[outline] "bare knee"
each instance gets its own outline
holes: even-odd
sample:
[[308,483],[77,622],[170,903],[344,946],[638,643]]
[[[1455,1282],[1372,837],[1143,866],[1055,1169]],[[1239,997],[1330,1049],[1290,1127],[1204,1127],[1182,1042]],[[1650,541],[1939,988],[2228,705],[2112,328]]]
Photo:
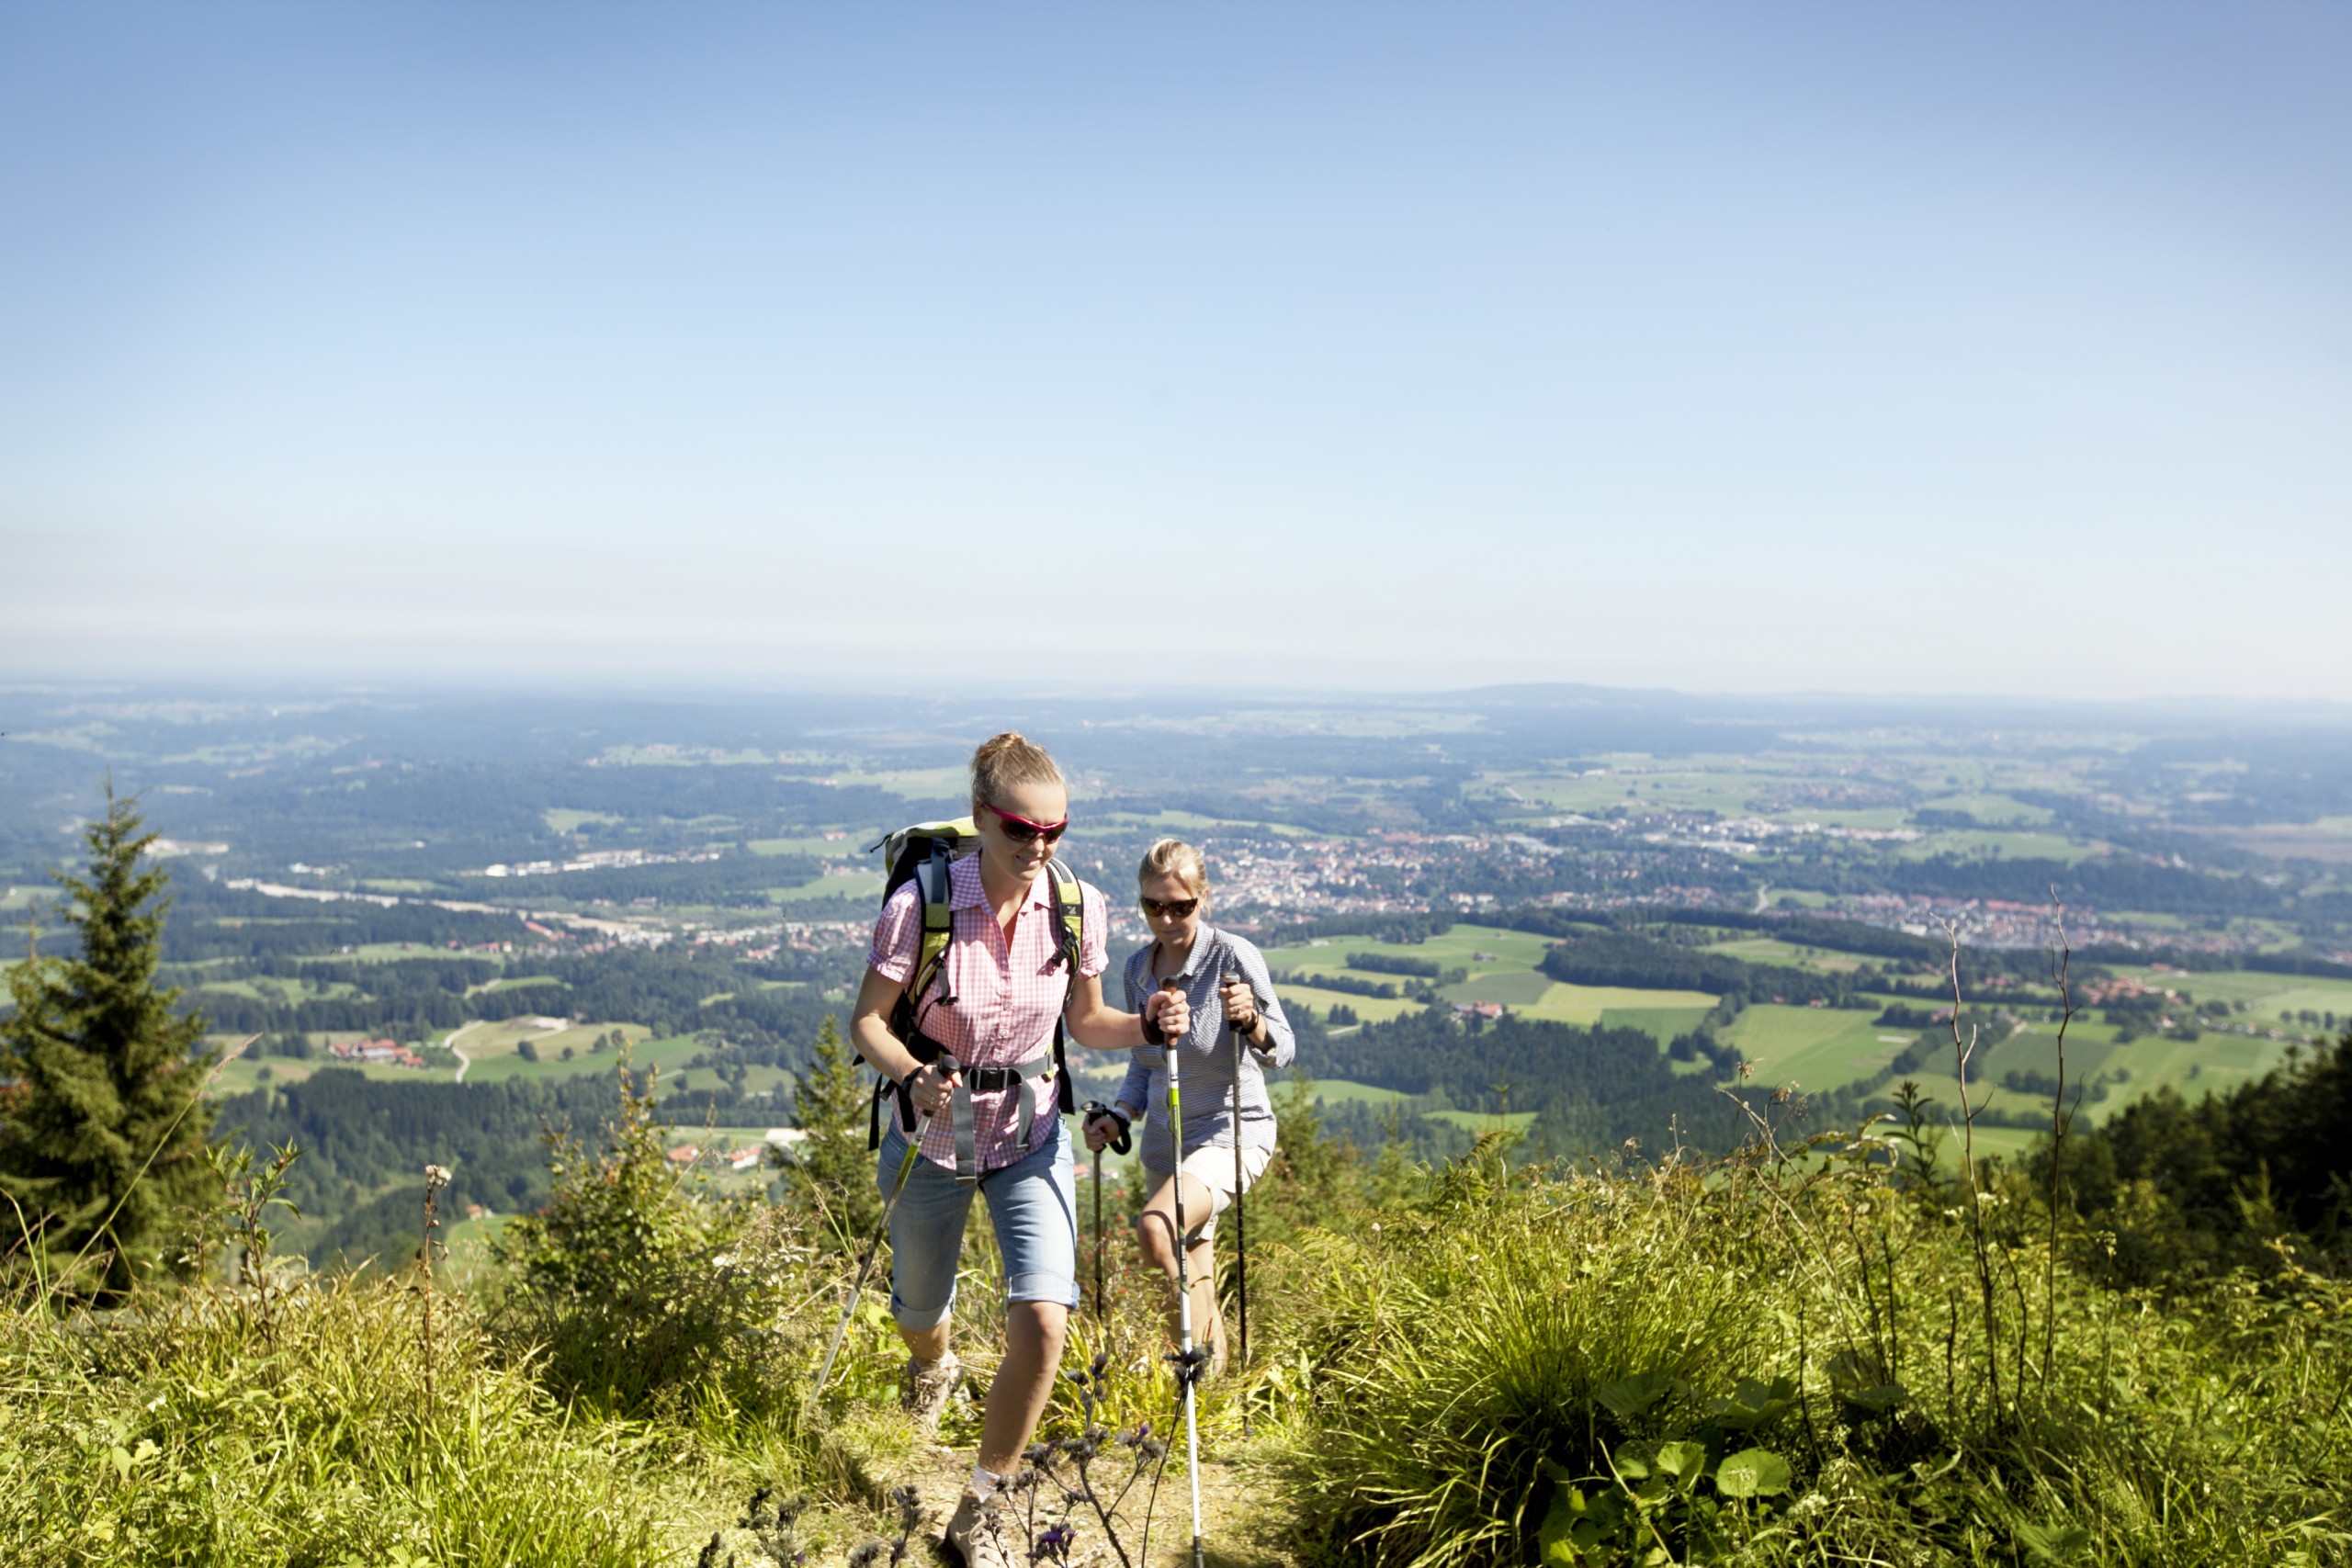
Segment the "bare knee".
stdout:
[[1059,1359],[1067,1335],[1068,1309],[1059,1303],[1046,1302],[1018,1302],[1008,1303],[1008,1323],[1011,1333],[1031,1340],[1037,1345],[1046,1362],[1050,1365]]
[[1153,1211],[1148,1211],[1137,1218],[1136,1225],[1139,1245],[1144,1259],[1152,1266],[1172,1273],[1176,1263],[1172,1220],[1167,1214]]

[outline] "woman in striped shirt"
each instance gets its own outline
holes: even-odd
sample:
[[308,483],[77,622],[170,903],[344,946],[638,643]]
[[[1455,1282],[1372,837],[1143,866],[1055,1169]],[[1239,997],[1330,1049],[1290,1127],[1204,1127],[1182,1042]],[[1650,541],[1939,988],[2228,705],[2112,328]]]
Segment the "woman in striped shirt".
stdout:
[[[1293,1061],[1296,1043],[1261,954],[1247,939],[1206,924],[1211,892],[1204,860],[1195,847],[1170,837],[1153,844],[1137,871],[1140,902],[1155,940],[1130,958],[1124,973],[1127,1006],[1141,1010],[1157,994],[1179,995],[1189,1003],[1189,1028],[1170,1028],[1177,1050],[1183,1142],[1180,1163],[1168,1120],[1167,1052],[1163,1047],[1136,1050],[1113,1109],[1088,1119],[1084,1132],[1090,1149],[1101,1149],[1137,1119],[1144,1121],[1139,1156],[1154,1190],[1136,1223],[1141,1255],[1170,1281],[1170,1334],[1177,1333],[1174,1199],[1180,1179],[1187,1232],[1185,1266],[1193,1299],[1193,1323],[1205,1325],[1213,1371],[1224,1369],[1226,1331],[1216,1300],[1212,1250],[1217,1217],[1237,1197],[1235,1140],[1239,1137],[1242,1191],[1263,1172],[1276,1147],[1276,1124],[1264,1075]],[[1231,1040],[1236,1032],[1247,1047],[1237,1068]]]

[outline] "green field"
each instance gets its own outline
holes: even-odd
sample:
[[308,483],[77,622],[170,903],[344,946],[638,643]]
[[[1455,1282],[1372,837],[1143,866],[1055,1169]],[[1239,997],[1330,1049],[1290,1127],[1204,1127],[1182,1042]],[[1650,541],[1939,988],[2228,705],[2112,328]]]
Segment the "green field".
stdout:
[[1514,1111],[1505,1115],[1491,1111],[1476,1111],[1455,1109],[1423,1112],[1428,1119],[1445,1122],[1476,1134],[1502,1130],[1507,1126],[1509,1131],[1524,1135],[1537,1120],[1536,1113]]
[[582,827],[590,824],[618,825],[625,819],[618,816],[600,811],[558,807],[549,807],[541,813],[542,819],[550,831],[562,835],[573,834]]
[[1793,967],[1817,973],[1853,973],[1866,961],[1849,953],[1801,945],[1769,937],[1747,937],[1710,943],[1703,951],[1729,955],[1750,963]]
[[1918,809],[1965,813],[1986,826],[2041,826],[2053,820],[2055,813],[2048,807],[2029,805],[2006,794],[1984,792],[1951,795],[1921,802]]
[[298,977],[265,976],[235,980],[209,980],[198,983],[198,991],[209,991],[289,1006],[309,999],[331,999],[360,996],[360,987],[344,980],[331,981],[322,987],[311,985]]
[[1517,1010],[1527,1019],[1591,1026],[1604,1021],[1609,1013],[1654,1013],[1664,1010],[1703,1017],[1719,1000],[1711,994],[1690,991],[1585,986],[1552,981],[1537,1002]]
[[1904,860],[1921,861],[1939,856],[2049,860],[2073,864],[2106,852],[2102,845],[2050,833],[1993,829],[1956,829],[1929,832],[1897,852]]
[[[1411,977],[1348,967],[1347,956],[1359,952],[1467,969],[1467,979],[1444,987],[1437,993],[1448,1003],[1495,1002],[1527,1019],[1589,1026],[1605,1023],[1648,1030],[1664,1042],[1695,1026],[1716,1003],[1716,997],[1702,992],[1580,986],[1554,981],[1536,968],[1551,942],[1544,936],[1466,923],[1421,943],[1385,942],[1346,937],[1266,950],[1269,963],[1278,972],[1304,976],[1338,976],[1404,987],[1416,982]],[[1410,998],[1367,998],[1314,987],[1310,981],[1284,985],[1283,995],[1326,1012],[1332,1005],[1346,1005],[1367,1021],[1385,1021],[1419,1009]]]
[[768,889],[767,896],[772,903],[782,906],[841,897],[858,899],[878,899],[884,882],[883,874],[878,871],[857,870],[844,874],[823,875],[795,887]]
[[[635,1024],[587,1023],[573,1025],[566,1021],[526,1017],[472,1023],[451,1032],[443,1043],[468,1061],[464,1080],[469,1083],[496,1082],[517,1077],[561,1077],[612,1070],[614,1054],[591,1049],[596,1038],[616,1030],[642,1049],[649,1032]],[[527,1039],[542,1057],[537,1064],[523,1059],[517,1048]],[[573,1050],[573,1060],[565,1063],[560,1054],[567,1045]],[[690,1048],[678,1054],[681,1057],[694,1054]]]
[[1866,1077],[1890,1062],[1916,1038],[1916,1032],[1878,1028],[1872,1012],[1758,1003],[1745,1009],[1724,1035],[1754,1066],[1758,1081],[1816,1092],[1838,1088]]
[[2203,971],[2186,973],[2116,965],[2114,973],[2133,977],[2150,987],[2185,991],[2199,1002],[2211,999],[2248,1004],[2245,1018],[2276,1022],[2303,1010],[2323,1013],[2333,1012],[2340,1021],[2352,1017],[2352,982],[2318,976],[2273,974],[2256,971]]
[[884,836],[879,830],[858,829],[835,836],[820,833],[784,838],[749,840],[745,846],[753,853],[763,856],[803,855],[824,859],[857,858],[863,855],[865,846]]
[[1296,983],[1281,984],[1278,991],[1286,1007],[1312,1006],[1319,1017],[1327,1017],[1332,1006],[1347,1006],[1361,1021],[1382,1021],[1419,1010],[1422,1004],[1407,998],[1385,998],[1353,995]]

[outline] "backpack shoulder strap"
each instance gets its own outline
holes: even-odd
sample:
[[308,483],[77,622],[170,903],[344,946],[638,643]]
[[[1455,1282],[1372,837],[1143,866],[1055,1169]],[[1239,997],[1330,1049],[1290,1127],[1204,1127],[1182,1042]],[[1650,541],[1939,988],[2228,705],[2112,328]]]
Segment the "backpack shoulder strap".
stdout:
[[920,998],[940,975],[952,933],[950,856],[944,846],[934,844],[931,852],[916,866],[914,878],[922,906],[922,926],[916,964],[906,992],[910,999]]
[[[1048,862],[1048,873],[1053,885],[1055,912],[1060,939],[1056,963],[1066,967],[1069,984],[1074,987],[1084,951],[1084,899],[1082,884],[1063,860],[1057,856]],[[1057,1016],[1053,1049],[1058,1110],[1067,1114],[1075,1111],[1074,1088],[1065,1059],[1065,1025]]]
[[1057,855],[1048,862],[1048,874],[1053,884],[1055,909],[1060,934],[1059,952],[1055,963],[1066,965],[1074,981],[1083,954],[1084,923],[1083,888],[1077,875]]

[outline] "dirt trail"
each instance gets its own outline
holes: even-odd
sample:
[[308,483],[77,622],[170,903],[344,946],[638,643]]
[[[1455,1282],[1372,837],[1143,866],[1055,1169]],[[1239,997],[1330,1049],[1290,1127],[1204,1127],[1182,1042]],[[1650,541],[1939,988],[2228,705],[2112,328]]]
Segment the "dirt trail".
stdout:
[[[1204,1561],[1214,1568],[1293,1568],[1294,1560],[1278,1550],[1278,1531],[1265,1514],[1266,1501],[1246,1466],[1204,1456],[1201,1472]],[[1152,1517],[1148,1562],[1137,1562],[1135,1568],[1191,1568],[1189,1503],[1184,1479],[1182,1446],[1171,1454]],[[970,1454],[933,1450],[929,1461],[902,1479],[919,1489],[926,1510],[928,1536],[935,1541],[941,1524],[953,1510],[971,1471]],[[1099,1524],[1083,1519],[1071,1562],[1118,1567],[1118,1560],[1104,1543]],[[1123,1512],[1122,1538],[1132,1554],[1140,1546],[1148,1476]]]

